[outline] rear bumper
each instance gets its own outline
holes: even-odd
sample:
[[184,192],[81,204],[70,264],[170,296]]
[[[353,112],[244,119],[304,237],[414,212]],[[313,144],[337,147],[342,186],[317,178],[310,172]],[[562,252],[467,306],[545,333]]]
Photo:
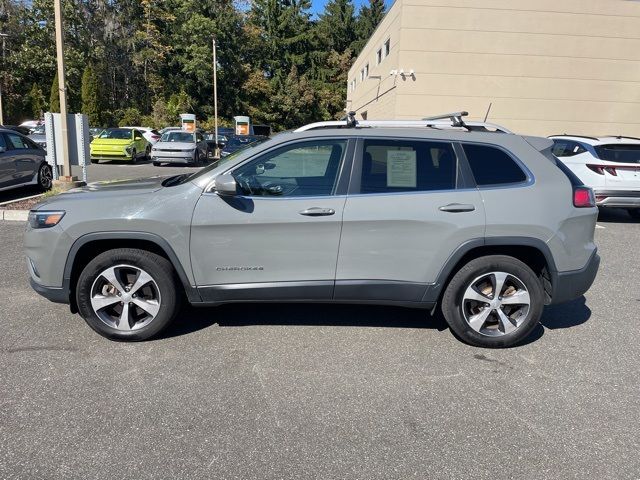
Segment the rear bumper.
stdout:
[[596,197],[596,205],[600,207],[627,208],[640,208],[640,190],[593,190]]
[[596,277],[600,262],[600,258],[596,251],[594,251],[588,262],[582,269],[565,272],[556,272],[552,281],[552,287],[551,304],[563,303],[578,298],[588,291]]

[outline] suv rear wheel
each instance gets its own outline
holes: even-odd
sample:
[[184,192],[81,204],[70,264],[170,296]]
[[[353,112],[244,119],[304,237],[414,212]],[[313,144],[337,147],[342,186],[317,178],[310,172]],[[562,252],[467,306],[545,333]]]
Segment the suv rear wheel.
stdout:
[[526,338],[539,322],[544,306],[544,297],[541,283],[533,271],[522,262],[512,257],[497,255],[472,260],[455,274],[445,291],[442,301],[442,311],[452,331],[465,342],[476,346],[494,348],[513,346]]
[[173,269],[169,261],[158,255],[147,251],[135,249],[114,249],[100,254],[87,264],[79,277],[76,290],[76,296],[79,312],[92,329],[108,338],[129,341],[145,340],[159,333],[172,321],[179,307],[178,289]]

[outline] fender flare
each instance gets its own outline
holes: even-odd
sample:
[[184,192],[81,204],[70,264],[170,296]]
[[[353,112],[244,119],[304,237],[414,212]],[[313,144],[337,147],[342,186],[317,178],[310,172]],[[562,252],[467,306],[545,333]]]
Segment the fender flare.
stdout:
[[488,246],[523,247],[531,247],[540,251],[543,255],[547,264],[547,269],[551,277],[552,284],[554,284],[558,274],[555,262],[550,249],[546,243],[540,239],[533,237],[507,236],[498,236],[494,237],[488,237],[471,239],[461,244],[449,257],[441,269],[434,284],[428,286],[422,299],[423,302],[437,302],[441,295],[443,289],[452,274],[455,267],[463,257],[475,248]]
[[63,288],[70,296],[71,288],[71,276],[74,264],[77,254],[82,247],[93,241],[110,240],[143,240],[156,244],[165,254],[174,268],[183,286],[189,302],[194,303],[201,302],[201,298],[196,287],[192,286],[186,273],[180,261],[169,243],[163,238],[156,234],[147,232],[127,231],[111,231],[107,232],[94,232],[83,235],[75,240],[69,251],[65,264],[63,278]]

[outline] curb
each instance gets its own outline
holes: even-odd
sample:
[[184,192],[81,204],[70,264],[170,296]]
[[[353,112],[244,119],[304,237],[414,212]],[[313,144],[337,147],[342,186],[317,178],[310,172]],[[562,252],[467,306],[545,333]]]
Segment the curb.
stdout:
[[13,221],[19,221],[26,222],[28,219],[29,210],[4,210],[0,209],[0,220]]

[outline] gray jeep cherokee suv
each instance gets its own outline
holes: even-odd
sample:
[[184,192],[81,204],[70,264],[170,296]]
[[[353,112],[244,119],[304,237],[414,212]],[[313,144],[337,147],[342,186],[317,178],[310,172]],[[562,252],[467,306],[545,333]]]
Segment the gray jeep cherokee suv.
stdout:
[[221,164],[207,167],[191,175],[91,184],[47,200],[31,211],[25,239],[32,288],[54,302],[68,303],[99,334],[118,340],[145,340],[161,332],[176,315],[182,298],[197,306],[250,301],[294,301],[385,304],[434,310],[439,305],[452,331],[465,342],[483,347],[506,347],[523,340],[537,324],[545,306],[577,298],[591,286],[600,263],[593,240],[597,212],[592,192],[551,155],[552,140],[483,130],[460,122],[447,130],[431,124],[367,124],[347,121],[345,125],[322,125],[280,135],[232,155]]

